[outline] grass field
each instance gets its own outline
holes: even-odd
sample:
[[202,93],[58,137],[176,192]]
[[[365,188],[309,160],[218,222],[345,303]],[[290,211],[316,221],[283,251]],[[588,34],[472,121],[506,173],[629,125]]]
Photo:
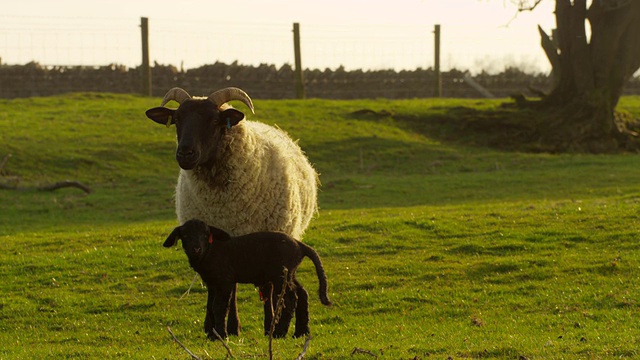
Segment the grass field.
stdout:
[[[464,358],[553,359],[630,358],[640,356],[640,158],[636,155],[539,154],[505,150],[499,133],[480,131],[469,114],[518,117],[495,101],[425,99],[421,100],[293,101],[256,101],[256,119],[279,125],[299,141],[321,175],[320,210],[303,239],[322,255],[329,279],[332,307],[323,307],[317,298],[317,283],[310,260],[303,263],[298,276],[309,291],[312,335],[306,359],[372,359],[372,354],[387,359],[457,359]],[[202,358],[225,359],[226,351],[220,343],[206,340],[202,329],[207,290],[197,285],[188,297],[180,298],[194,277],[182,252],[162,248],[162,242],[176,224],[172,195],[178,169],[174,159],[175,132],[145,119],[144,110],[158,104],[160,99],[113,94],[72,94],[58,97],[0,100],[0,158],[13,154],[0,173],[0,183],[16,184],[25,190],[0,190],[0,359],[95,358],[187,359],[191,357],[171,338],[167,326],[186,347]],[[236,358],[268,358],[268,339],[261,334],[262,307],[254,287],[244,284],[238,292],[243,333],[227,341]],[[302,351],[305,338],[274,340],[274,358],[293,359]],[[33,191],[28,188],[67,179],[81,181],[94,189],[90,195],[69,187],[52,192]],[[621,108],[640,117],[640,97],[623,98]]]

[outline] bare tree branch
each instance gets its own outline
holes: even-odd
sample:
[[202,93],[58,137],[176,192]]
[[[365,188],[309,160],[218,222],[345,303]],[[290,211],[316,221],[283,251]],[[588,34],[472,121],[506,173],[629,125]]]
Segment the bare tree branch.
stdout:
[[201,360],[201,358],[194,354],[179,341],[172,331],[168,325],[167,328],[168,331],[171,335],[175,342],[179,344],[192,358],[197,360]]
[[288,270],[285,266],[283,269],[283,276],[285,280],[278,298],[275,313],[273,316],[270,328],[269,335],[269,359],[272,360],[273,358],[273,350],[272,346],[273,338],[273,333],[275,329],[275,325],[279,322],[281,316],[282,310],[284,307],[284,296],[286,292],[289,282],[288,274]]
[[232,358],[234,358],[233,354],[232,354],[231,350],[224,340],[220,335],[215,329],[216,328],[212,328],[212,330],[217,339],[220,340],[220,341],[227,351],[228,355]]
[[372,352],[368,350],[363,349],[356,347],[355,347],[352,352],[351,355],[358,354],[365,354],[378,358],[378,356]]
[[6,184],[0,183],[0,189],[13,190],[18,190],[17,186],[13,185]]
[[523,12],[524,11],[532,11],[544,0],[535,0],[533,4],[532,4],[527,0],[514,0],[513,3],[517,5],[519,11]]
[[3,169],[6,164],[8,161],[12,156],[12,154],[7,154],[7,155],[3,157],[3,158],[0,162],[0,174],[3,174]]
[[304,345],[303,350],[298,356],[296,359],[297,360],[302,360],[306,354],[306,352],[308,349],[309,344],[311,339],[311,335],[309,334],[306,340]]
[[72,181],[66,180],[68,181],[63,181],[48,185],[42,186],[37,188],[37,190],[46,191],[51,191],[66,187],[73,187],[78,188],[82,190],[87,194],[90,194],[92,191],[89,187],[77,181]]
[[52,184],[36,187],[19,187],[16,185],[12,185],[4,183],[0,183],[0,189],[23,191],[35,190],[42,191],[53,191],[61,188],[70,187],[74,187],[80,189],[87,194],[89,194],[93,191],[89,187],[80,182],[76,181],[68,181],[63,181]]
[[[66,180],[47,185],[36,187],[19,187],[17,184],[15,185],[4,183],[0,183],[0,189],[22,191],[34,190],[45,191],[53,191],[61,188],[70,187],[74,187],[80,189],[89,195],[92,191],[89,187],[82,183],[78,181],[74,181]],[[12,154],[5,155],[0,162],[0,174],[2,174],[4,168],[8,161],[12,156]]]
[[515,5],[517,8],[517,10],[514,15],[503,27],[509,27],[512,22],[517,18],[519,13],[521,12],[528,11],[532,11],[543,1],[541,0],[535,0],[533,4],[529,4],[531,0],[511,0],[511,3]]

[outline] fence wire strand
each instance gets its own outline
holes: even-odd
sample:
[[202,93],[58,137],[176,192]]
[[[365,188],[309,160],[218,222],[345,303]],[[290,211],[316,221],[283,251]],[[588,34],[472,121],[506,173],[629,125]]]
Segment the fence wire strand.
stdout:
[[[75,65],[100,66],[112,63],[135,67],[141,63],[141,47],[140,18],[89,18],[0,16],[0,57],[3,64],[23,64],[34,61],[44,65]],[[183,21],[149,18],[150,52],[152,62],[180,67],[193,68],[218,61],[228,63],[237,62],[248,65],[273,64],[279,67],[293,62],[292,24],[255,22]],[[397,71],[432,67],[434,62],[433,23],[418,26],[398,25],[350,25],[302,24],[301,29],[303,67],[311,69],[339,68],[373,70],[392,69]],[[442,26],[442,70],[454,68],[473,71],[489,70],[497,72],[514,65],[532,72],[547,72],[548,68],[544,54],[537,44],[514,40],[507,34],[524,30],[516,28],[504,29],[497,25],[490,28],[475,28],[460,26]]]

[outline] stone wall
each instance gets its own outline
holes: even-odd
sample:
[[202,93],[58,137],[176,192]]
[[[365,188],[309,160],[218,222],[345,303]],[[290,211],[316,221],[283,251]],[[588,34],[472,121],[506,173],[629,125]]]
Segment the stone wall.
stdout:
[[[139,93],[141,88],[140,68],[129,68],[119,65],[110,65],[98,67],[67,66],[61,67],[45,67],[33,62],[25,65],[0,65],[0,98],[9,98],[53,95],[70,92],[87,92]],[[278,68],[273,65],[246,66],[235,63],[227,64],[217,63],[183,71],[171,66],[156,64],[152,67],[153,96],[162,96],[171,87],[180,86],[193,95],[206,95],[217,89],[228,86],[240,87],[256,99],[279,99],[295,97],[293,68],[289,64]],[[419,69],[408,71],[380,70],[372,71],[345,71],[342,67],[334,70],[304,70],[306,97],[311,98],[345,99],[368,98],[388,98],[392,99],[432,97],[434,93],[435,73],[430,69]],[[539,74],[527,74],[515,69],[508,69],[500,74],[480,74],[473,77],[475,81],[496,97],[504,97],[518,93],[532,95],[529,89],[548,90],[551,83],[550,76]],[[451,70],[442,74],[443,96],[455,98],[482,98],[481,94],[464,81],[465,71]],[[627,86],[625,94],[640,94],[640,78],[634,78]]]

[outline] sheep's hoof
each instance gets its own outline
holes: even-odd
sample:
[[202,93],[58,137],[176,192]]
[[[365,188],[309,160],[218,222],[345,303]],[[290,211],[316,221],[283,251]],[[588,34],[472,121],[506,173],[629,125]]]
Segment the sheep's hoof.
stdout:
[[227,331],[228,335],[232,335],[239,336],[241,328],[241,325],[238,319],[234,317],[230,316],[227,322]]
[[209,340],[214,341],[218,340],[225,339],[227,338],[227,334],[220,334],[220,338],[213,332],[207,332],[207,336]]
[[234,327],[232,328],[227,328],[227,332],[229,336],[230,335],[239,336],[240,330],[239,332],[239,327]]
[[[286,337],[286,333],[276,332],[273,333],[273,338],[284,338]],[[268,334],[269,333],[265,334],[268,335]]]
[[310,334],[309,328],[305,330],[300,332],[296,331],[293,336],[295,338],[297,338],[305,336]]

